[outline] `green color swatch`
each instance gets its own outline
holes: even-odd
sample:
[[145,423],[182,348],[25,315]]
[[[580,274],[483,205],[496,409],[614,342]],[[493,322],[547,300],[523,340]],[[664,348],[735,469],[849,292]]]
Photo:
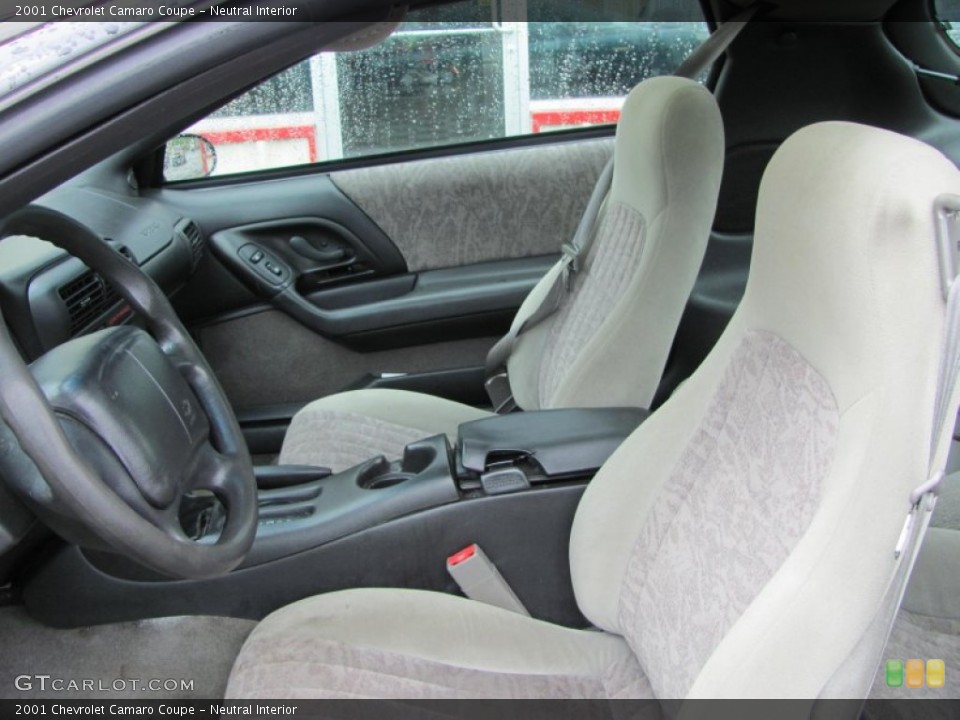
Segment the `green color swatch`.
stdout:
[[902,660],[888,660],[886,663],[886,680],[887,686],[893,688],[902,686],[904,681],[904,664]]

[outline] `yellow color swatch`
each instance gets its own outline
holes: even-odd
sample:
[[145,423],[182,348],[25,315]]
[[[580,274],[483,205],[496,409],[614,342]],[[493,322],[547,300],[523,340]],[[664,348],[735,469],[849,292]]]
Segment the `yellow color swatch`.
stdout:
[[933,659],[935,660],[928,660],[926,665],[927,685],[931,688],[942,688],[945,684],[945,664],[943,660]]

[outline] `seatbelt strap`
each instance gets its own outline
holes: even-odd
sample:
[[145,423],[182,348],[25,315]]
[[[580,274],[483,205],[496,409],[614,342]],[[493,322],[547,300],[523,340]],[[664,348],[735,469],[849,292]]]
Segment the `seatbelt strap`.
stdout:
[[693,79],[709,68],[719,59],[748,23],[759,11],[765,3],[758,2],[750,5],[735,16],[717,27],[716,31],[710,34],[681,64],[674,74],[674,76]]
[[[580,270],[596,234],[596,226],[602,207],[612,185],[614,162],[612,157],[601,173],[572,242],[563,246],[559,269],[555,268],[552,282],[540,301],[524,318],[517,317],[508,332],[489,351],[485,365],[485,388],[495,412],[501,414],[511,412],[517,408],[508,379],[507,363],[520,336],[557,312],[572,288],[576,273]],[[675,76],[693,79],[715,62],[726,50],[761,7],[761,2],[750,6],[730,20],[722,24],[702,43],[697,47],[675,72]]]

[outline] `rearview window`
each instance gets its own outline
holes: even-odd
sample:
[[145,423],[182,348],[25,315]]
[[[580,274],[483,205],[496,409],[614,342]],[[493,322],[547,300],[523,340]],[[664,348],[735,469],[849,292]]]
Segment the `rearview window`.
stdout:
[[[170,181],[247,172],[616,123],[626,94],[642,79],[672,72],[710,32],[702,20],[512,22],[474,19],[457,22],[424,20],[425,14],[414,14],[389,39],[373,48],[358,52],[322,53],[266,81],[187,130],[200,138],[168,148],[164,176]],[[492,18],[490,4],[473,3],[476,17]],[[198,148],[201,142],[205,153],[192,162],[182,148]]]

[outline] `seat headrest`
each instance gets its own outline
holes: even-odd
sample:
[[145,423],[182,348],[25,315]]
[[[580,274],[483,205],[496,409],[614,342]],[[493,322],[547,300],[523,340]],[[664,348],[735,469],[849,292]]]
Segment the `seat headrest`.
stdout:
[[716,188],[722,175],[724,136],[722,118],[715,99],[709,90],[693,80],[668,76],[647,79],[635,87],[628,95],[624,103],[617,129],[614,176],[611,191],[611,199],[622,202],[639,211],[650,224],[668,206],[683,212],[704,208],[713,216],[716,204]]
[[920,141],[880,129],[843,122],[829,122],[809,126],[790,137],[772,158],[761,183],[750,275],[737,320],[749,327],[773,331],[791,343],[831,382],[841,411],[891,375],[892,367],[939,351],[945,309],[941,288],[935,225],[935,202],[941,194],[960,194],[960,173],[948,158]]

